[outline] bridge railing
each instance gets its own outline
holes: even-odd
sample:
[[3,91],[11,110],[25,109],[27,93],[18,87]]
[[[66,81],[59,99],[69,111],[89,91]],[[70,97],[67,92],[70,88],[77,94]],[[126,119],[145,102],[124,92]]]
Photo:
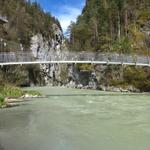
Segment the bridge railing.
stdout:
[[24,52],[17,53],[11,52],[8,52],[4,53],[0,53],[0,63],[15,62],[25,62],[34,61],[33,57],[31,53],[22,53]]
[[0,53],[0,63],[17,62],[30,62],[49,61],[92,61],[90,62],[95,61],[105,63],[117,63],[121,64],[125,63],[134,64],[150,64],[150,57],[143,56],[139,56],[133,55],[133,56],[121,54],[112,53],[112,54],[93,53],[79,52],[81,53],[73,52],[59,52],[61,53],[53,52],[43,53],[36,57],[30,52],[16,52],[18,53],[10,52],[6,52],[4,53]]

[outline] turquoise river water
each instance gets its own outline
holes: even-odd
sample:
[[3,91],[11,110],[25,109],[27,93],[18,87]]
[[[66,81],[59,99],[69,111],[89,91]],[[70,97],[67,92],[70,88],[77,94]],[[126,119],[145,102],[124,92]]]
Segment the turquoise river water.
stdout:
[[7,109],[0,109],[0,150],[150,150],[150,95],[146,94],[127,94],[104,92],[89,90],[82,90],[51,87],[37,87],[39,88],[32,88],[39,91],[47,96],[47,98],[37,99],[25,102],[23,102],[21,106]]

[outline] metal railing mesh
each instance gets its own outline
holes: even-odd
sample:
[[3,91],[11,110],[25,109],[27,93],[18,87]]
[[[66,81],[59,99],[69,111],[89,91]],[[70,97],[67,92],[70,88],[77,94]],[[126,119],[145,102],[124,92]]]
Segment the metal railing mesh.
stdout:
[[138,64],[150,64],[150,57],[148,56],[139,56],[133,55],[133,56],[122,54],[118,55],[120,54],[112,53],[113,54],[96,53],[78,52],[59,52],[61,53],[54,52],[50,52],[46,54],[42,54],[37,57],[34,57],[32,53],[33,52],[16,52],[18,53],[12,52],[1,52],[0,55],[0,63],[17,62],[37,62],[46,61],[44,62],[57,61],[59,62],[64,61],[75,61],[73,62],[80,61],[92,61],[112,63],[119,63],[121,64],[126,63],[133,64],[131,63]]

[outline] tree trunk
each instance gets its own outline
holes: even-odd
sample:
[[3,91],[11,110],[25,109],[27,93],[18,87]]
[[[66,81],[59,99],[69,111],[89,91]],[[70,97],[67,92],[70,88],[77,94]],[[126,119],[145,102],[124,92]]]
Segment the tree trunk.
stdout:
[[128,13],[126,9],[125,11],[125,36],[127,36],[128,26]]
[[120,43],[121,35],[121,23],[120,14],[118,10],[118,39]]
[[99,36],[98,29],[97,21],[95,21],[95,38],[96,42],[95,40],[96,44],[97,44],[99,40]]

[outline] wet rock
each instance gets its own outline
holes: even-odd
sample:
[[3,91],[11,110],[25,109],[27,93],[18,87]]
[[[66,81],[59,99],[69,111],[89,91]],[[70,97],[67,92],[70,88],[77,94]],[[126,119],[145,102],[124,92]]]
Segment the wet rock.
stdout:
[[75,82],[74,81],[70,81],[67,85],[67,87],[72,88],[76,88],[77,87]]
[[103,85],[101,85],[99,86],[100,90],[105,91],[107,90],[107,87]]
[[6,106],[7,108],[19,106],[21,105],[18,103],[7,103]]
[[112,87],[111,86],[110,91],[115,92],[121,92],[120,88],[114,87]]
[[4,100],[4,102],[7,103],[5,104],[14,102],[18,101],[17,98],[6,97]]
[[129,92],[129,90],[127,89],[120,88],[120,91],[123,92]]
[[128,87],[128,91],[132,92],[136,92],[139,93],[140,91],[141,90],[134,88],[136,87],[130,86]]
[[81,84],[79,84],[78,83],[77,88],[82,89],[83,87],[83,85]]

